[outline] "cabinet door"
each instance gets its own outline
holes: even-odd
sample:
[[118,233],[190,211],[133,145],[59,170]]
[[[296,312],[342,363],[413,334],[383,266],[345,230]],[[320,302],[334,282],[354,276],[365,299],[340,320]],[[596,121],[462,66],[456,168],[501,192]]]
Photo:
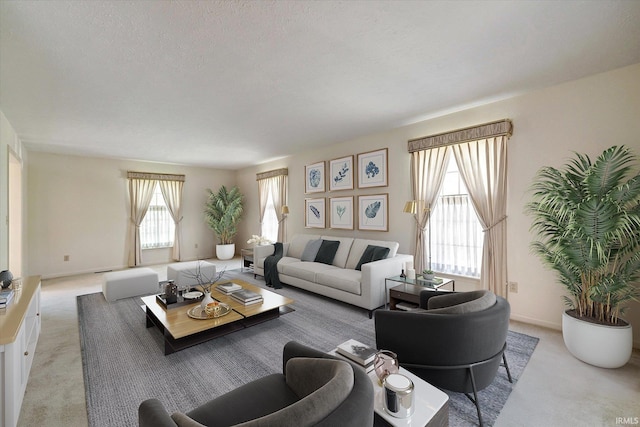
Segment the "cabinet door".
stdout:
[[12,427],[16,425],[19,415],[22,401],[29,373],[24,371],[24,360],[23,349],[25,346],[25,328],[23,323],[14,342],[4,346],[3,363],[2,370],[3,376],[2,381],[4,408],[3,406],[4,417],[2,426]]

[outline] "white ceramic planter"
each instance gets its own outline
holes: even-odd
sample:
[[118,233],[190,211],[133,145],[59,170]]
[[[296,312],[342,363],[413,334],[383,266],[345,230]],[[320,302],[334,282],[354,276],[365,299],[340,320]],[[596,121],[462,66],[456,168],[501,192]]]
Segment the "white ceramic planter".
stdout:
[[227,244],[223,245],[216,245],[216,257],[221,260],[228,260],[233,258],[235,254],[235,244]]
[[571,354],[580,360],[592,365],[604,368],[617,368],[625,365],[630,359],[632,352],[632,342],[633,338],[631,325],[617,327],[613,326],[600,325],[576,319],[565,312],[562,318],[562,328],[565,345]]

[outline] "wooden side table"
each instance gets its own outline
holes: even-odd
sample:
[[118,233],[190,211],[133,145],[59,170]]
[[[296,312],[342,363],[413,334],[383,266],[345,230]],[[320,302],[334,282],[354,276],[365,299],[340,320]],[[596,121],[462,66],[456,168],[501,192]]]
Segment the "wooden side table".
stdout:
[[[431,290],[435,292],[440,291],[448,291],[441,288],[451,285],[453,290],[455,291],[455,281],[451,279],[446,279],[441,283],[436,284],[432,286],[427,286],[420,284],[416,284],[416,280],[408,279],[403,279],[398,276],[385,279],[385,287],[387,287],[389,283],[399,283],[398,285],[388,290],[389,302],[389,306],[390,310],[418,308],[420,300],[420,293],[424,290]],[[397,306],[401,303],[400,307]]]

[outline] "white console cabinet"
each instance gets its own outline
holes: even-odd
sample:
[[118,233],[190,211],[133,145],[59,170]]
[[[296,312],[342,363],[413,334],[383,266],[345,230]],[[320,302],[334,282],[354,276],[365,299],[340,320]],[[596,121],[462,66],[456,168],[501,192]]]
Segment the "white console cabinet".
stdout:
[[40,305],[40,276],[31,276],[22,280],[22,286],[17,290],[9,306],[0,312],[0,413],[2,417],[0,421],[0,427],[15,427],[17,423],[30,371],[41,326]]

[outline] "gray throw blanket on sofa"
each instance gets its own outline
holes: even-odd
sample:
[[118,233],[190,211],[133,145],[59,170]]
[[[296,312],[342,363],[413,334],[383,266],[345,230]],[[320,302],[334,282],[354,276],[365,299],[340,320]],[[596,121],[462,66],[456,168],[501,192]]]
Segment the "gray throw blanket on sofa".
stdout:
[[264,274],[266,285],[278,289],[282,288],[277,269],[277,265],[278,261],[282,258],[283,254],[283,245],[281,242],[277,242],[273,245],[275,246],[274,254],[267,257],[264,262]]

